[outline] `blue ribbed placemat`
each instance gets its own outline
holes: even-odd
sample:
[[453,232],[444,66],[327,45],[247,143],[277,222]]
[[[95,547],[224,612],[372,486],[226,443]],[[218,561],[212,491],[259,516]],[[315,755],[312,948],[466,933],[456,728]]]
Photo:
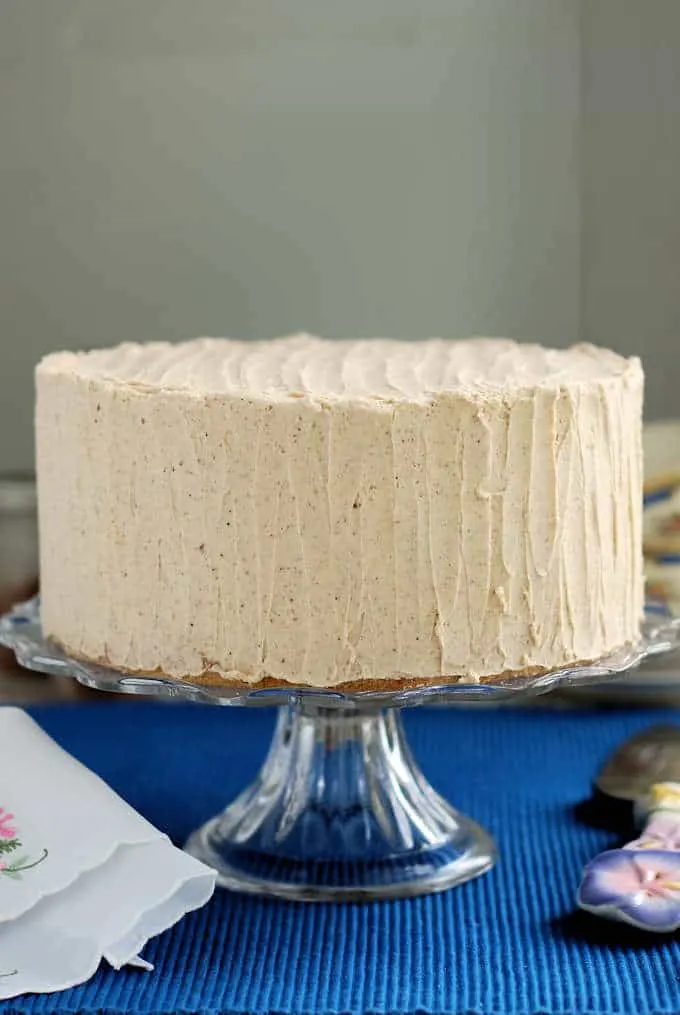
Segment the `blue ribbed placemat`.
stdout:
[[[87,985],[63,993],[0,1003],[0,1013],[129,1012],[370,1013],[583,1013],[674,1013],[680,1011],[680,941],[674,938],[659,941],[572,911],[581,866],[593,854],[617,840],[617,829],[597,829],[577,806],[588,797],[591,778],[602,757],[632,731],[670,716],[661,712],[562,713],[448,710],[407,714],[409,739],[427,774],[446,796],[484,823],[497,837],[502,859],[492,873],[447,893],[406,902],[359,905],[306,905],[263,901],[219,891],[209,905],[151,944],[145,955],[155,964],[155,973],[101,971]],[[120,703],[34,709],[33,714],[53,737],[118,790],[131,804],[178,841],[230,799],[257,770],[271,728],[272,714],[264,711],[186,706]]]

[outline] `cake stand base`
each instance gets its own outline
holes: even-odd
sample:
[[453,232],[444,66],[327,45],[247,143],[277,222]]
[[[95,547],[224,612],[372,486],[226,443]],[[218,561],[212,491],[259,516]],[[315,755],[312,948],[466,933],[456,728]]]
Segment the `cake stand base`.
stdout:
[[409,752],[398,709],[380,710],[348,705],[322,706],[316,699],[300,697],[280,710],[270,751],[256,780],[221,814],[193,833],[185,847],[191,854],[218,870],[219,884],[233,890],[307,901],[395,898],[441,891],[483,873],[493,865],[496,851],[492,839],[479,825],[455,811],[428,783]]

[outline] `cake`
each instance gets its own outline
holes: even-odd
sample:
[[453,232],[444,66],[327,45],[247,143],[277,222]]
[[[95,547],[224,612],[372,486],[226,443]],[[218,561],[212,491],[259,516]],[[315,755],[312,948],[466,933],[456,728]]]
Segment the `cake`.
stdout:
[[498,339],[404,341],[380,340],[332,341],[303,335],[266,341],[207,339],[48,355],[37,367],[37,457],[41,562],[41,607],[44,632],[74,656],[133,673],[156,673],[197,682],[382,689],[425,683],[493,681],[514,674],[536,674],[606,655],[638,638],[643,606],[641,534],[641,416],[643,376],[639,362],[587,344],[560,351]]

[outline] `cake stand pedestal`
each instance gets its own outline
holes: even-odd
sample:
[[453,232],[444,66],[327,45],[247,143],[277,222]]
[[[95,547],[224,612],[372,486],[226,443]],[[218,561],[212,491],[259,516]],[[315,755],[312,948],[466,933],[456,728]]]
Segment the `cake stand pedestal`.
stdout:
[[535,677],[512,678],[491,684],[440,684],[388,692],[367,691],[350,694],[305,688],[255,690],[201,686],[159,677],[130,675],[70,658],[42,634],[38,600],[30,600],[0,618],[0,642],[14,650],[21,665],[49,674],[73,676],[85,685],[102,690],[162,696],[225,705],[278,705],[279,715],[270,750],[257,778],[227,809],[192,834],[185,848],[218,871],[220,884],[230,889],[300,900],[352,900],[405,897],[443,890],[482,873],[492,867],[497,853],[491,837],[472,820],[460,814],[433,789],[415,763],[405,739],[399,709],[412,705],[497,701],[544,692],[558,686],[600,681],[620,675],[651,655],[677,648],[680,643],[680,621],[650,605],[639,642],[593,664],[576,666]]
[[373,710],[359,707],[327,707],[312,698],[301,698],[280,709],[272,744],[259,776],[226,810],[192,835],[186,849],[220,871],[220,880],[226,887],[299,899],[407,896],[446,888],[487,870],[494,863],[495,847],[486,831],[457,812],[436,793],[415,763],[406,741],[398,709]]

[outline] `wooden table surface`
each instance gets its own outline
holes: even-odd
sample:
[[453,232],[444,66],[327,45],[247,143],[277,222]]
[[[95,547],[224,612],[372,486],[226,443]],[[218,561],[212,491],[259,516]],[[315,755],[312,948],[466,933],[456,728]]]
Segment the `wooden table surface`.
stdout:
[[0,648],[0,703],[25,705],[52,702],[86,701],[96,699],[103,699],[107,696],[82,687],[73,679],[60,677],[51,677],[29,672],[18,667],[12,653]]
[[[44,702],[91,700],[96,693],[81,687],[73,679],[49,677],[22,669],[17,664],[13,653],[0,645],[0,703],[21,705]],[[29,580],[24,584],[10,589],[0,586],[0,615],[10,609],[13,603],[27,600],[37,592],[37,581]]]

